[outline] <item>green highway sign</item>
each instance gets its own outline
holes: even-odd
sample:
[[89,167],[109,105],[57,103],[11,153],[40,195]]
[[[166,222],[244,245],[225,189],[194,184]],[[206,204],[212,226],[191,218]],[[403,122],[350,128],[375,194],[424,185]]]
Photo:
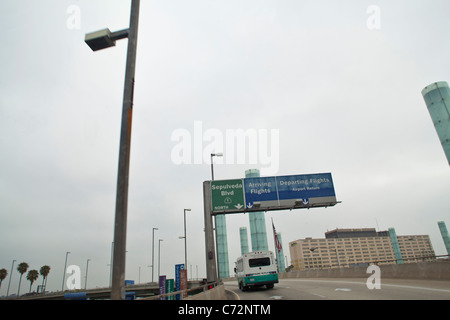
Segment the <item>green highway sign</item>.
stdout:
[[224,180],[214,180],[210,182],[211,196],[211,214],[217,214],[238,213],[254,211],[268,211],[303,208],[324,207],[333,206],[340,202],[336,198],[331,173],[317,173],[311,174],[267,177],[260,177]]
[[240,210],[245,208],[244,191],[243,183],[242,179],[236,179],[232,180],[211,181],[212,211],[233,211]]

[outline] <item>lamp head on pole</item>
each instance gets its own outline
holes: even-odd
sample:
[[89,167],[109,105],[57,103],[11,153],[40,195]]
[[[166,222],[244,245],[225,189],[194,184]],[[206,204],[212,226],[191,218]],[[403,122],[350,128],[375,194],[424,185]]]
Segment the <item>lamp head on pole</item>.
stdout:
[[212,158],[213,156],[222,157],[223,155],[223,153],[211,153]]
[[101,30],[89,33],[85,35],[85,41],[88,46],[94,51],[96,51],[104,49],[115,46],[117,40],[123,39],[128,37],[129,33],[129,29],[119,30],[121,31],[112,32],[107,28]]
[[115,41],[111,39],[111,31],[107,28],[95,32],[89,33],[85,35],[85,41],[88,46],[94,51],[96,51],[114,46],[115,46]]

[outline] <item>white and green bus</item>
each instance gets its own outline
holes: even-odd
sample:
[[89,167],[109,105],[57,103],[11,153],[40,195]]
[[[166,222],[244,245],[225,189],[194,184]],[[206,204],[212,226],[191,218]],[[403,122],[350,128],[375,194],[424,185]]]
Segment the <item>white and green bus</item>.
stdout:
[[278,283],[277,265],[273,253],[269,251],[256,251],[245,254],[237,259],[235,270],[237,276],[239,288],[243,291],[245,291],[252,287],[266,286],[269,289],[273,288],[275,283]]

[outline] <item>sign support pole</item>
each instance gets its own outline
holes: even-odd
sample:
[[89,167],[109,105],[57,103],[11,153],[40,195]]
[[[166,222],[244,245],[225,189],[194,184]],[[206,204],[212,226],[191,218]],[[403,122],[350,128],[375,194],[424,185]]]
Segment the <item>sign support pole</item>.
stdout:
[[203,186],[204,212],[205,237],[206,265],[207,281],[208,283],[217,281],[217,276],[216,257],[214,241],[213,222],[211,208],[211,181],[204,181]]

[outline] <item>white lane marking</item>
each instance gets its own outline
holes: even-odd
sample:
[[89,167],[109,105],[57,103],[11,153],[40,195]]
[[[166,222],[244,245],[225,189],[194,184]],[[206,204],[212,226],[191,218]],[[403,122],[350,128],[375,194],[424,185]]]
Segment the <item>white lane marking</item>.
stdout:
[[426,290],[433,291],[450,293],[450,290],[446,289],[431,288],[415,286],[400,285],[388,284],[383,284],[382,282],[381,286],[384,287],[382,286],[394,287],[411,289],[422,290]]
[[[418,286],[401,285],[395,284],[391,284],[381,283],[381,287],[385,286],[390,287],[395,287],[408,289],[423,290],[442,292],[450,293],[450,290],[448,289],[431,288]],[[331,283],[352,284],[357,284],[366,285],[366,282],[351,281],[335,280],[328,280],[306,279],[298,279],[292,278],[288,280],[290,281],[309,282],[320,282]]]
[[349,288],[336,288],[335,291],[341,291],[348,292],[353,291]]

